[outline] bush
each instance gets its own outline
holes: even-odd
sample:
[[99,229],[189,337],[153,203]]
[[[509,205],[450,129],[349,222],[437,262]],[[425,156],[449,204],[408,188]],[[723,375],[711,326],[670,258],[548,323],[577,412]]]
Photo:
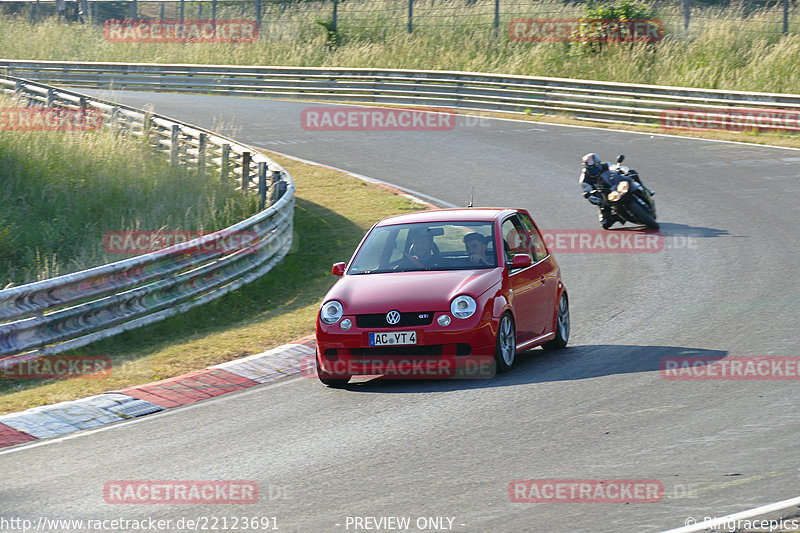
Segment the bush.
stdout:
[[639,19],[651,19],[655,18],[655,13],[648,5],[626,0],[619,0],[615,3],[596,3],[591,1],[587,3],[585,16],[581,18],[578,33],[574,40],[580,55],[599,53],[608,42],[634,42],[634,38],[627,23]]

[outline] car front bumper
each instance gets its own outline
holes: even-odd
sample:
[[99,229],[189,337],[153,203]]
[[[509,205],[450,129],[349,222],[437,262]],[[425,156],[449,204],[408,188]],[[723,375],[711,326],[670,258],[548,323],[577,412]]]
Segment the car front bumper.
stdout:
[[[430,325],[401,328],[358,328],[354,316],[343,316],[352,320],[353,327],[347,331],[341,330],[340,323],[329,325],[317,320],[317,361],[321,371],[334,376],[371,375],[382,375],[411,379],[488,378],[494,375],[494,355],[496,340],[496,326],[491,319],[476,317],[464,320],[453,319],[448,327],[439,325],[438,317],[445,313],[436,313]],[[416,332],[416,344],[370,346],[370,333],[392,333],[412,330]]]

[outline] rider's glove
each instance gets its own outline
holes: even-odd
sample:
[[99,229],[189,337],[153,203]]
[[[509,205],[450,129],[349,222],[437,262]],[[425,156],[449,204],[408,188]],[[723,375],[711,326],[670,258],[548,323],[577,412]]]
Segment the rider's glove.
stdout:
[[600,205],[602,202],[601,198],[597,196],[591,195],[593,196],[589,196],[588,198],[591,203],[595,205]]

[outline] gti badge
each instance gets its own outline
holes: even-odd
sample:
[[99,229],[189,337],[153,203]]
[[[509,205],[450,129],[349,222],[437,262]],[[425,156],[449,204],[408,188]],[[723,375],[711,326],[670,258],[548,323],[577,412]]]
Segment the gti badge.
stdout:
[[388,324],[393,325],[394,325],[400,322],[401,316],[399,312],[400,311],[393,310],[386,314],[386,320]]

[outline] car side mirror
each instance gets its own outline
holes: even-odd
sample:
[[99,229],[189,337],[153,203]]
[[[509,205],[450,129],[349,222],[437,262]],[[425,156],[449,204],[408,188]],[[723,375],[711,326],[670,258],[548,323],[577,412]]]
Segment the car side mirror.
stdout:
[[511,264],[511,268],[524,268],[529,266],[532,264],[532,260],[530,256],[526,254],[515,254],[512,259]]
[[343,275],[345,270],[346,264],[345,262],[337,262],[332,265],[332,274],[339,276]]

